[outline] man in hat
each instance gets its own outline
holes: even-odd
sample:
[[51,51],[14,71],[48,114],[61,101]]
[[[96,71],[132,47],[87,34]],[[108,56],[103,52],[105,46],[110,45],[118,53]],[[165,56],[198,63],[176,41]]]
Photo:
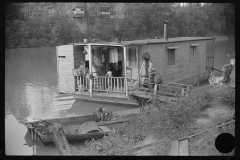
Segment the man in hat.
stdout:
[[94,110],[94,114],[96,117],[96,122],[101,121],[103,121],[103,117],[104,119],[103,114],[103,108],[102,107],[98,107],[96,113]]
[[221,82],[226,84],[231,81],[230,75],[231,75],[233,67],[235,64],[235,59],[231,59],[230,62],[230,64],[227,64],[223,66],[222,71],[223,71],[222,75],[223,79],[218,82]]

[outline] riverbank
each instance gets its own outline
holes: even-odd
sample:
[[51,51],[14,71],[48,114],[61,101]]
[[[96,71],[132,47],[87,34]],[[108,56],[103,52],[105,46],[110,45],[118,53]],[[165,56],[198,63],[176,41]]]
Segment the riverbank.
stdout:
[[[171,142],[173,141],[189,135],[220,124],[234,117],[235,109],[235,89],[229,86],[224,86],[220,87],[211,87],[200,89],[194,93],[192,93],[186,98],[180,99],[178,103],[175,104],[164,102],[156,98],[152,104],[144,107],[138,117],[131,118],[130,122],[119,128],[113,133],[99,140],[94,140],[86,142],[87,146],[78,148],[72,147],[76,155],[169,155],[171,148]],[[190,155],[199,155],[204,153],[199,151],[203,148],[210,148],[216,150],[205,150],[204,155],[223,155],[214,148],[214,143],[204,143],[207,141],[214,142],[214,138],[220,133],[216,130],[213,135],[205,134],[201,136],[201,142],[196,142],[196,139],[190,140]],[[228,131],[234,135],[235,128]]]

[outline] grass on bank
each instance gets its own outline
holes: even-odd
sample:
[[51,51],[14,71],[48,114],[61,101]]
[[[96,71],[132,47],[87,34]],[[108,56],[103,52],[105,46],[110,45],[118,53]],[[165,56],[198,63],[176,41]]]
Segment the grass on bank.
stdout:
[[[153,103],[143,108],[139,116],[132,118],[129,122],[124,124],[121,128],[117,129],[115,133],[110,134],[110,135],[98,140],[87,141],[86,146],[77,148],[73,147],[74,154],[79,155],[136,155],[136,150],[132,149],[148,135],[153,135],[159,139],[163,139],[161,143],[156,144],[148,153],[152,155],[168,155],[171,147],[170,143],[174,140],[206,129],[206,126],[202,126],[196,125],[196,120],[204,116],[202,113],[208,108],[218,105],[222,105],[230,107],[231,109],[235,109],[235,89],[228,86],[223,86],[221,87],[210,87],[197,90],[190,93],[189,97],[180,99],[177,103],[172,103],[164,102],[155,97]],[[213,126],[218,125],[232,117],[223,118],[216,119],[212,125]],[[206,147],[214,147],[213,144],[205,143],[200,143],[196,150]],[[205,134],[205,141],[211,139],[211,143],[214,139],[214,136]],[[209,155],[214,154],[219,155],[219,152],[207,152],[203,155]],[[191,153],[196,154],[196,152],[190,152]],[[216,131],[214,135],[217,135]]]

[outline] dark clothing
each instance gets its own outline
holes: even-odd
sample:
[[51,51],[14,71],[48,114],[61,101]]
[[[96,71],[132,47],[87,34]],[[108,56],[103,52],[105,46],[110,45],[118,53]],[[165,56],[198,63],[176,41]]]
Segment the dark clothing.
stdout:
[[159,72],[156,72],[154,79],[155,84],[162,84],[163,83],[161,75]]
[[233,65],[229,64],[230,65],[226,65],[224,68],[226,69],[224,69],[222,74],[223,78],[223,80],[221,80],[221,82],[226,83],[230,81],[231,80],[230,76],[233,68]]

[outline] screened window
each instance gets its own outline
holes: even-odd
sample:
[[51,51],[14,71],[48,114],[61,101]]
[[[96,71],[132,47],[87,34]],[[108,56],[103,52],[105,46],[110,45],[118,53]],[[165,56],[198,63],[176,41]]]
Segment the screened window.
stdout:
[[168,66],[173,65],[175,65],[175,49],[168,49]]
[[128,56],[129,62],[129,66],[137,65],[137,61],[136,48],[129,48],[129,52]]
[[191,46],[191,60],[196,59],[197,55],[197,46]]

